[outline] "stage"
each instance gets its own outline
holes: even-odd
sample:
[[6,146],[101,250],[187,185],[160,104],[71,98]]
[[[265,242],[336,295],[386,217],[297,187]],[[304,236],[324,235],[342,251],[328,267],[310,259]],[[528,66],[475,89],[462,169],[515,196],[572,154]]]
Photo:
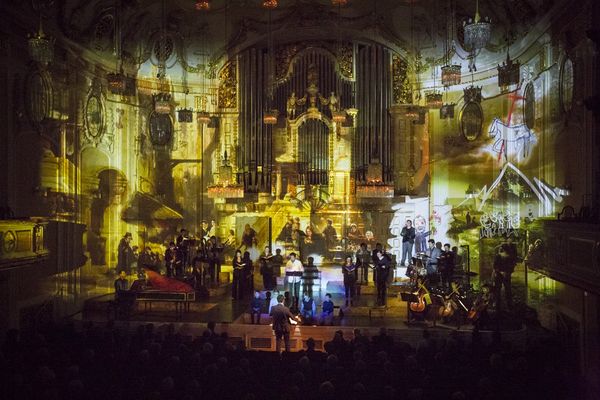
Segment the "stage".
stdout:
[[[293,328],[291,348],[296,351],[303,349],[308,338],[314,338],[318,350],[322,348],[323,344],[331,339],[337,330],[341,330],[346,338],[352,338],[354,329],[359,329],[367,336],[377,334],[380,328],[385,328],[397,340],[415,346],[421,339],[424,328],[442,338],[450,334],[458,335],[464,340],[471,340],[473,326],[461,317],[445,322],[438,318],[418,315],[409,322],[407,318],[407,304],[401,300],[400,294],[412,290],[408,279],[399,273],[388,289],[387,305],[383,307],[375,306],[376,291],[371,278],[369,285],[360,285],[360,295],[354,299],[351,306],[346,306],[341,281],[341,270],[339,266],[321,266],[322,280],[313,287],[313,297],[317,305],[317,315],[325,293],[330,293],[336,308],[332,326],[300,325]],[[82,312],[77,318],[82,322],[91,322],[102,325],[110,321],[125,330],[135,330],[138,326],[150,323],[164,330],[172,324],[176,332],[184,336],[195,337],[201,335],[210,321],[215,322],[219,333],[226,332],[230,343],[254,350],[274,350],[275,343],[266,302],[261,317],[261,325],[251,325],[249,310],[250,294],[243,300],[231,300],[230,284],[223,284],[208,298],[198,298],[189,304],[189,309],[181,310],[167,302],[157,302],[149,307],[142,302],[137,302],[126,316],[116,315],[113,306],[114,294],[107,293],[92,297],[86,301]],[[503,337],[519,346],[524,345],[526,337],[525,329],[518,326],[502,332]],[[254,285],[264,299],[265,293],[262,287],[262,277],[255,272]],[[492,340],[492,331],[480,331],[483,341]],[[106,275],[105,279],[113,278]]]

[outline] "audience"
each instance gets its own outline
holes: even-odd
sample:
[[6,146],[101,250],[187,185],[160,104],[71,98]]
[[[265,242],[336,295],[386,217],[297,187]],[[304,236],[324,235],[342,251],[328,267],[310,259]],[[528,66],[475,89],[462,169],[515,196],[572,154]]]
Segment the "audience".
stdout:
[[196,338],[176,332],[173,325],[158,330],[151,324],[138,326],[134,333],[128,333],[109,324],[105,328],[88,323],[79,331],[70,323],[40,332],[21,334],[14,330],[7,333],[0,354],[2,399],[64,399],[73,400],[120,399],[183,400],[204,398],[245,400],[256,399],[408,399],[564,399],[577,398],[576,384],[567,373],[566,357],[555,339],[545,337],[529,340],[525,351],[516,350],[508,343],[497,341],[489,345],[482,343],[477,334],[468,342],[455,333],[443,337],[434,332],[424,331],[421,341],[415,349],[383,329],[370,339],[367,332],[356,331],[350,341],[339,330],[333,340],[325,344],[326,354],[315,350],[315,340],[307,340],[307,350],[279,355],[273,352],[248,351],[230,341],[227,334],[218,332],[213,322],[202,336]]

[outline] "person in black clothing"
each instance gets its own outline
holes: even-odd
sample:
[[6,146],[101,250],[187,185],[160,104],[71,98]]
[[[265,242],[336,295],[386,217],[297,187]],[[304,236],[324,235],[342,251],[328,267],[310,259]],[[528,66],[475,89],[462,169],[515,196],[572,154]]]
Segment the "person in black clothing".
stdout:
[[347,256],[344,264],[342,268],[344,284],[345,292],[345,306],[351,305],[355,294],[356,274],[356,265],[352,261],[352,256]]
[[291,324],[297,325],[297,323],[294,319],[294,317],[288,308],[283,305],[284,296],[280,295],[277,298],[278,304],[272,307],[270,314],[272,318],[272,325],[276,338],[276,352],[281,354],[281,341],[283,338],[285,345],[285,351],[290,352],[290,332]]
[[[263,303],[263,301],[260,297],[260,292],[256,291],[255,290],[254,295],[254,296],[251,302],[251,323],[255,325],[255,323],[260,325],[261,312]],[[256,318],[256,323],[255,320],[255,316]]]
[[389,258],[385,256],[382,250],[376,250],[375,253],[376,282],[377,292],[377,304],[380,306],[386,306],[387,288],[387,281],[390,271],[390,262]]
[[493,270],[496,308],[499,310],[501,306],[501,290],[503,285],[505,289],[506,302],[509,309],[512,308],[513,303],[512,300],[511,275],[514,271],[516,261],[510,253],[511,249],[509,243],[505,243],[500,246],[496,255],[495,256],[493,264]]
[[187,267],[189,251],[189,243],[190,243],[187,229],[181,229],[179,235],[176,239],[176,245],[181,257],[181,267],[183,271]]
[[260,272],[263,278],[263,286],[265,290],[272,290],[274,287],[274,283],[273,266],[272,262],[273,256],[270,250],[270,246],[265,246],[264,253],[260,257]]
[[375,267],[373,271],[373,280],[377,285],[377,275],[378,271],[376,267],[377,259],[377,252],[380,251],[383,255],[383,245],[380,243],[376,243],[375,247],[376,248],[372,250],[371,256],[372,264],[376,266]]
[[244,277],[245,261],[243,260],[241,251],[237,250],[234,257],[233,262],[233,270],[232,293],[232,298],[235,300],[241,299],[242,295],[242,284]]
[[213,283],[218,284],[220,272],[221,272],[221,262],[222,258],[223,248],[218,242],[217,238],[213,235],[206,244],[206,250],[208,258],[210,275]]
[[454,273],[454,268],[455,254],[451,250],[451,245],[448,243],[444,244],[444,249],[438,259],[438,266],[441,276],[441,282],[443,287],[450,289],[450,282],[452,277]]
[[253,278],[253,262],[250,257],[250,253],[246,250],[243,255],[244,268],[243,272],[244,274],[243,276],[244,280],[242,286],[242,292],[247,293],[254,289]]
[[178,269],[181,262],[178,250],[174,242],[170,242],[164,257],[167,277],[173,277]]
[[118,253],[117,272],[125,271],[127,275],[131,274],[131,266],[134,261],[134,254],[131,246],[132,236],[131,232],[127,232],[120,241],[118,247]]
[[368,284],[368,277],[370,266],[370,264],[372,261],[371,253],[368,251],[367,244],[363,242],[360,245],[359,249],[356,253],[356,258],[357,270],[359,270],[363,273],[360,279],[362,283]]
[[400,235],[402,238],[402,253],[401,266],[405,266],[405,261],[408,260],[409,264],[412,257],[412,251],[415,240],[416,234],[415,228],[412,225],[412,221],[407,219],[404,227],[403,227]]

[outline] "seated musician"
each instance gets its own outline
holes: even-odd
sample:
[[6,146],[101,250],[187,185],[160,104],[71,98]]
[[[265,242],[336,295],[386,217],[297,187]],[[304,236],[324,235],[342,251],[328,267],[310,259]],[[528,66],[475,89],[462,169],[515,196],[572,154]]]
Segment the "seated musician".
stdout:
[[314,320],[316,313],[316,306],[314,300],[310,297],[308,293],[305,293],[302,300],[300,310],[300,314],[305,324],[312,324]]
[[128,295],[130,293],[129,288],[129,283],[127,277],[126,271],[122,270],[119,274],[119,276],[114,283],[115,293],[116,313],[127,318],[130,310],[136,298]]
[[127,279],[127,275],[125,271],[121,271],[118,278],[114,281],[115,295],[115,301],[119,301],[123,292],[128,292],[129,290],[129,283]]
[[169,242],[169,246],[165,252],[164,260],[165,260],[166,273],[167,277],[174,277],[177,267],[181,262],[177,248],[174,242]]
[[319,325],[333,325],[334,311],[334,304],[332,301],[331,294],[327,293],[323,301],[322,306],[322,311],[319,317]]
[[254,296],[251,302],[251,323],[260,325],[262,306],[264,302],[265,301],[260,298],[260,292],[255,290],[254,295]]

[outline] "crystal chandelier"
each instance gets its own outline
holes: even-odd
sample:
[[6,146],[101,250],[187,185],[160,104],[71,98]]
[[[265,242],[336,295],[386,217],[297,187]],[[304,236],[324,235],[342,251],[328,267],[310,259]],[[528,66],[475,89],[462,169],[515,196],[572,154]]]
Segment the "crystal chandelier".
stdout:
[[207,124],[211,122],[211,119],[209,113],[206,111],[199,111],[197,114],[197,119],[198,123],[203,124]]
[[193,110],[186,108],[182,108],[184,109],[180,109],[177,111],[178,115],[178,122],[183,123],[191,123],[193,120]]
[[465,103],[469,102],[473,101],[471,102],[481,103],[482,99],[482,92],[481,94],[482,87],[472,85],[464,89],[464,99]]
[[110,92],[114,94],[124,94],[126,87],[126,78],[121,69],[118,73],[109,73],[106,75],[107,79],[107,85]]
[[278,7],[278,0],[263,0],[262,5],[263,8],[270,9],[270,10],[274,9]]
[[517,60],[516,62],[512,60],[507,51],[507,56],[506,61],[497,67],[498,73],[498,85],[501,89],[505,89],[512,85],[518,84],[520,80],[520,62]]
[[483,49],[489,42],[491,35],[491,24],[489,18],[481,19],[479,14],[478,1],[476,1],[476,11],[474,19],[470,19],[463,24],[464,34],[464,42],[466,50],[474,52]]
[[413,120],[417,120],[421,117],[420,116],[418,109],[414,107],[408,107],[405,113],[405,117],[410,120],[415,121]]
[[264,111],[263,116],[263,123],[267,125],[273,125],[277,124],[279,112],[277,109],[270,109],[272,110],[268,110]]
[[337,123],[343,123],[346,121],[346,117],[347,117],[346,111],[342,110],[340,111],[333,111],[332,114],[332,120]]
[[54,39],[46,36],[43,31],[41,20],[40,19],[39,29],[37,33],[31,36],[28,40],[28,49],[30,57],[39,64],[46,65],[53,61],[54,53]]
[[443,101],[442,94],[434,91],[434,92],[426,94],[426,103],[428,108],[434,109],[438,109],[442,107],[443,103]]
[[197,0],[195,4],[195,9],[201,11],[208,11],[210,8],[210,1],[208,0]]
[[448,87],[453,85],[457,85],[461,83],[461,64],[449,64],[441,67],[441,79],[443,87]]
[[154,103],[154,109],[156,113],[163,114],[169,114],[171,111],[171,95],[168,93],[160,93],[153,95]]

